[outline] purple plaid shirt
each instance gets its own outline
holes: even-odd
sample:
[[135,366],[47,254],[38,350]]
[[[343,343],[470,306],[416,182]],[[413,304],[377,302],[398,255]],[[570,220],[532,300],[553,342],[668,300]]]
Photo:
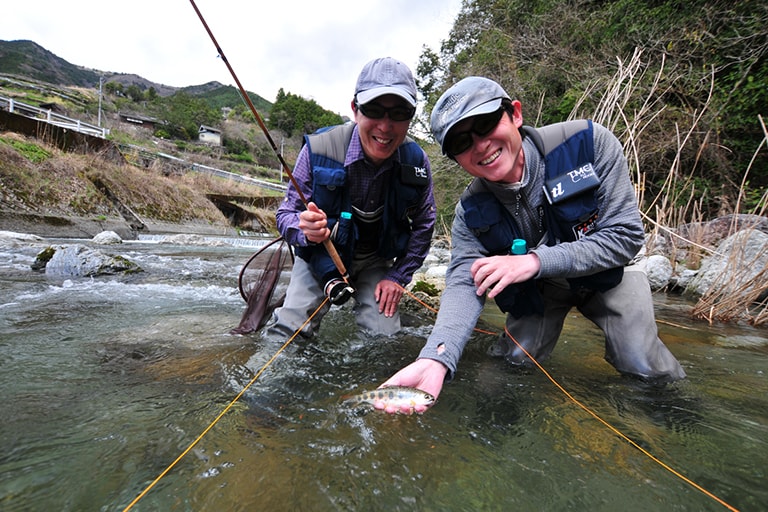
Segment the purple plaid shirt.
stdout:
[[[363,211],[372,211],[383,205],[394,162],[400,160],[398,151],[377,170],[365,158],[357,127],[355,125],[344,164],[346,169],[351,200],[354,207]],[[429,181],[428,185],[424,190],[419,207],[411,213],[411,232],[406,255],[397,259],[385,277],[404,286],[410,282],[414,272],[420,268],[430,248],[435,219],[435,206],[430,163],[425,153],[424,159]],[[303,233],[299,228],[299,214],[306,209],[294,185],[290,181],[284,200],[278,209],[276,216],[278,230],[292,246],[305,246],[309,245]],[[307,201],[312,201],[312,172],[307,145],[301,149],[292,174]]]

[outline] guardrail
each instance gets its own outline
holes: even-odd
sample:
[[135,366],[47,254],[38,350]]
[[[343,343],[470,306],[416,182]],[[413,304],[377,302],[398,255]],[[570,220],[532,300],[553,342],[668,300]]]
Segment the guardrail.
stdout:
[[0,97],[0,109],[6,110],[11,113],[15,113],[29,118],[41,120],[53,125],[73,130],[77,132],[86,134],[102,138],[106,138],[109,133],[108,129],[87,123],[58,114],[49,109],[44,109],[21,102],[10,98]]
[[200,164],[189,162],[174,156],[163,153],[156,153],[159,157],[177,162],[191,170],[215,175],[232,180],[250,184],[269,189],[285,192],[287,188],[286,185],[277,184],[230,172]]
[[281,192],[285,192],[288,187],[284,184],[280,184],[262,180],[204,165],[188,161],[166,153],[160,152],[152,152],[140,147],[123,143],[114,143],[127,160],[132,160],[131,155],[137,155],[146,162],[161,159],[171,162],[186,170],[214,175],[224,178],[256,186]]

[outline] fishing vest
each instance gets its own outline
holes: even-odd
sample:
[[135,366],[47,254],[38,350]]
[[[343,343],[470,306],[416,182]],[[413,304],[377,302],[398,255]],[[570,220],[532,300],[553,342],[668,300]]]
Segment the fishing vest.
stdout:
[[[322,129],[313,134],[305,135],[305,143],[308,148],[313,177],[312,200],[327,214],[329,227],[333,234],[332,239],[345,265],[349,265],[355,248],[356,241],[360,239],[359,229],[355,221],[342,212],[352,213],[352,208],[344,163],[355,125],[351,123]],[[404,256],[407,252],[411,229],[409,212],[418,207],[425,188],[429,183],[423,152],[418,144],[407,138],[398,148],[400,161],[395,163],[385,195],[379,237],[376,243],[375,253],[382,258],[389,259]],[[326,250],[321,246],[296,247],[296,254],[307,261],[318,278],[333,272],[336,268]]]
[[[577,240],[593,232],[599,214],[596,195],[600,182],[593,167],[594,155],[593,125],[589,119],[555,124],[537,129],[527,126],[522,127],[523,133],[532,140],[545,162],[544,197],[544,222],[549,235],[548,245]],[[480,180],[475,179],[462,194],[461,202],[464,209],[467,227],[474,233],[489,253],[493,255],[511,254],[511,247],[514,239],[524,238],[513,217],[491,191],[486,188]],[[533,279],[526,282],[507,286],[495,299],[499,308],[517,318],[534,313],[543,314],[543,301]],[[619,267],[605,270],[588,276],[567,279],[572,289],[582,289],[604,291],[616,286],[622,279],[623,269]],[[527,241],[529,248],[532,241]]]

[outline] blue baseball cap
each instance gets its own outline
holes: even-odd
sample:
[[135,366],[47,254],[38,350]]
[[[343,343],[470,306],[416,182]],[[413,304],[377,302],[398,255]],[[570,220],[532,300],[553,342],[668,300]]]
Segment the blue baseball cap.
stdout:
[[415,81],[411,71],[405,64],[391,57],[373,59],[364,66],[358,78],[355,91],[355,96],[359,104],[365,104],[380,96],[391,94],[397,95],[407,101],[411,106],[415,107],[417,100],[417,91]]
[[436,103],[431,115],[430,124],[433,135],[441,147],[442,153],[446,154],[444,144],[446,136],[452,127],[461,121],[469,117],[493,112],[499,109],[503,99],[511,100],[509,96],[499,84],[492,80],[483,77],[471,76],[461,80],[446,90]]

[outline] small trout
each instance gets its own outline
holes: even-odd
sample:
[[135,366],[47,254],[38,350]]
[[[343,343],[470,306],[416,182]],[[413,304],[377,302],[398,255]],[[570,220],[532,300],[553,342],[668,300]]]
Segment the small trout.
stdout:
[[363,392],[345,399],[344,402],[356,405],[365,404],[373,405],[375,401],[379,401],[389,406],[393,406],[399,409],[403,406],[414,407],[418,405],[429,406],[435,402],[435,398],[430,394],[415,388],[400,386],[392,386]]

